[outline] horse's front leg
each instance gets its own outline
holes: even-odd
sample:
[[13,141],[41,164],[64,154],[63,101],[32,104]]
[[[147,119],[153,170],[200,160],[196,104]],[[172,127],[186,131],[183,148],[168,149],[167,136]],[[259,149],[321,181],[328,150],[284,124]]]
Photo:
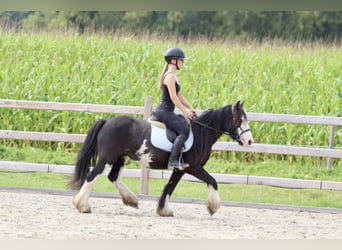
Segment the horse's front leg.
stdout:
[[208,187],[208,197],[206,202],[207,208],[210,214],[211,215],[212,215],[217,212],[218,209],[220,208],[221,204],[220,196],[219,196],[217,183],[215,179],[201,166],[198,167],[189,169],[188,173],[207,183]]
[[168,182],[165,186],[162,194],[158,202],[158,204],[157,211],[158,215],[166,217],[167,216],[173,216],[173,212],[168,206],[168,202],[175,188],[185,172],[180,170],[174,169]]

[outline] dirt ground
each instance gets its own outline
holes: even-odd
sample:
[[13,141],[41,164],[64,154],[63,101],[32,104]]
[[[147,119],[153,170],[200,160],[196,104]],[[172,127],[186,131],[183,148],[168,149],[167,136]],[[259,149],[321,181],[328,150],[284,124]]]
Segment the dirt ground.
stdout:
[[269,209],[222,206],[214,216],[210,216],[203,204],[191,204],[172,202],[168,205],[174,212],[174,217],[160,217],[155,213],[156,201],[140,200],[139,209],[128,207],[122,204],[121,200],[114,198],[114,199],[90,197],[90,204],[92,208],[92,214],[81,214],[71,205],[72,197],[68,196],[33,193],[0,191],[0,239],[22,239],[26,238],[41,239],[342,239],[342,213],[321,213],[301,211],[286,211]]

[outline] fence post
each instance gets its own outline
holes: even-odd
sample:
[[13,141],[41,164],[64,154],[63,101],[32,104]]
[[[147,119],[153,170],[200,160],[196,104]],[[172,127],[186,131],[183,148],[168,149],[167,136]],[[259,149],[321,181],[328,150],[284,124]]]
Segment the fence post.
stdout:
[[[148,193],[148,185],[149,173],[149,169],[145,166],[141,166],[141,170],[140,189],[140,194],[145,195],[149,194]],[[144,103],[144,117],[143,115],[144,120],[146,120],[151,116],[153,107],[153,101],[152,97],[149,96],[145,98]]]
[[[331,126],[330,134],[329,147],[331,149],[333,148],[334,142],[335,130],[335,126]],[[329,157],[327,160],[327,167],[328,169],[331,168],[332,162],[332,158]]]

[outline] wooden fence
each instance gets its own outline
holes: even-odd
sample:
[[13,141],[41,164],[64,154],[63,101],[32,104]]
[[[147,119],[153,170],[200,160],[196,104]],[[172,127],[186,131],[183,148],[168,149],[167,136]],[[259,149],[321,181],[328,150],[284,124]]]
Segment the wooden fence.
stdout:
[[[261,122],[293,123],[312,124],[331,126],[331,131],[329,144],[327,148],[261,144],[257,143],[248,148],[241,147],[234,142],[216,142],[213,147],[213,150],[218,150],[248,152],[280,154],[325,157],[328,159],[328,167],[331,167],[331,158],[342,158],[342,150],[333,148],[336,126],[342,126],[342,118],[338,117],[304,116],[299,115],[269,114],[246,112],[250,121]],[[0,100],[0,107],[4,108],[25,109],[50,110],[105,113],[142,115],[146,119],[150,116],[153,106],[153,101],[151,97],[146,97],[144,107],[120,106],[91,104],[44,102],[15,100]],[[303,180],[283,178],[264,177],[241,175],[213,174],[213,177],[220,183],[228,183],[251,184],[266,185],[290,188],[304,188],[327,189],[342,190],[342,183],[319,180]],[[68,142],[83,143],[85,136],[84,134],[70,134],[20,131],[0,130],[0,138],[12,139],[45,141]],[[65,166],[46,164],[40,164],[0,161],[0,169],[66,173],[72,173],[74,166]],[[122,176],[133,177],[141,177],[140,194],[148,194],[148,178],[169,178],[170,172],[166,170],[150,170],[143,168],[140,170],[133,170],[125,169]],[[183,179],[193,181],[198,181],[190,175],[185,175]],[[198,113],[203,112],[199,109]],[[107,168],[104,174],[108,172]]]

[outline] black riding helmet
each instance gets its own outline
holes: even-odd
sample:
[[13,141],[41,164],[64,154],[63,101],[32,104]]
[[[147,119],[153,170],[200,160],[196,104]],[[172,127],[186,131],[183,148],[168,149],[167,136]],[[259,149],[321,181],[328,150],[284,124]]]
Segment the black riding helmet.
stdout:
[[179,70],[178,63],[178,59],[185,59],[185,55],[183,51],[179,48],[169,48],[164,54],[165,61],[169,64],[170,64],[172,59],[176,59],[176,64],[175,64],[178,70]]

